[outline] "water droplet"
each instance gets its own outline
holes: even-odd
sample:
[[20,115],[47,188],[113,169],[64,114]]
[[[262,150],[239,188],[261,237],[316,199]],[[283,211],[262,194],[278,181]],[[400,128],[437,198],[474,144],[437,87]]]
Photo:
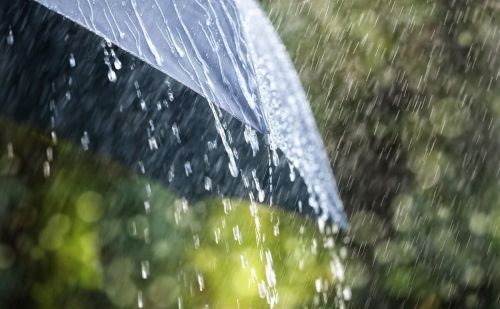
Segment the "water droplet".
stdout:
[[230,213],[232,209],[232,205],[229,199],[223,199],[223,204],[224,212],[225,214],[229,214]]
[[109,70],[107,76],[109,81],[113,83],[117,81],[117,76],[114,70],[110,69]]
[[139,308],[143,308],[144,304],[143,302],[143,298],[142,291],[138,291],[137,299],[137,303]]
[[216,129],[222,141],[225,150],[229,158],[229,164],[228,164],[231,175],[236,178],[239,174],[239,172],[235,157],[235,151],[231,148],[230,144],[231,140],[230,136],[226,132],[224,126],[223,126],[219,115],[217,109],[211,101],[208,101],[210,107],[215,120]]
[[218,245],[221,239],[221,230],[218,228],[214,230],[214,233],[216,245],[217,243]]
[[322,282],[321,278],[317,278],[315,281],[315,284],[316,292],[318,292],[318,293],[322,291]]
[[179,131],[178,127],[176,123],[175,122],[172,126],[172,131],[174,136],[176,137],[177,143],[181,143],[180,134],[179,136]]
[[52,147],[48,147],[46,150],[46,154],[47,160],[50,161],[48,162],[53,161],[53,151]]
[[279,223],[275,224],[277,225],[274,225],[273,231],[273,235],[276,237],[279,236]]
[[157,150],[158,148],[158,144],[155,138],[153,137],[152,137],[148,139],[148,142],[150,150]]
[[200,292],[204,290],[205,283],[204,282],[204,277],[200,274],[197,275],[197,276],[199,287]]
[[146,260],[141,262],[141,273],[142,279],[147,279],[149,277],[150,271],[150,266],[149,261]]
[[179,296],[178,299],[178,309],[182,309],[183,307],[183,300],[181,296]]
[[168,176],[168,181],[170,184],[173,180],[175,176],[174,167],[172,164],[169,169]]
[[237,225],[233,227],[233,235],[235,240],[241,245],[243,241],[243,237],[240,230],[238,225]]
[[259,180],[256,173],[256,171],[255,169],[251,171],[255,186],[255,187],[258,193],[258,200],[260,203],[264,202],[265,197],[265,193],[263,189],[261,188]]
[[348,301],[351,300],[352,296],[352,293],[350,288],[345,288],[342,293],[344,298],[344,300]]
[[230,172],[233,177],[237,177],[239,174],[238,168],[235,161],[233,160],[231,160],[229,164],[229,166]]
[[192,169],[191,164],[188,160],[184,165],[186,176],[190,176],[188,175],[192,174]]
[[7,145],[7,151],[8,157],[9,159],[13,159],[14,158],[14,154],[13,145],[10,141]]
[[117,58],[115,58],[113,64],[116,70],[120,70],[122,68],[122,64],[120,60]]
[[251,127],[247,126],[245,126],[244,135],[245,142],[251,146],[252,150],[253,156],[255,156],[259,150],[259,144],[256,132]]
[[213,140],[215,141],[209,141],[207,142],[207,146],[209,150],[215,150],[217,147],[217,140]]
[[51,140],[54,146],[55,145],[56,145],[58,141],[57,139],[57,135],[56,135],[55,131],[51,131]]
[[247,268],[248,264],[248,263],[245,256],[242,254],[241,253],[240,257],[242,265],[242,268],[245,269]]
[[43,174],[45,178],[51,177],[50,176],[51,170],[50,165],[51,164],[47,161],[46,160],[43,164]]
[[290,171],[289,178],[290,176],[290,181],[293,183],[294,182],[296,178],[296,174],[294,166],[290,163],[289,166]]
[[146,213],[150,213],[151,209],[151,206],[149,201],[145,201],[144,204],[144,208]]
[[76,60],[73,53],[71,53],[69,57],[69,66],[72,68],[76,67]]
[[13,45],[14,43],[14,35],[12,29],[13,28],[9,28],[9,32],[7,38],[7,44],[9,45]]
[[87,132],[84,132],[83,136],[81,138],[81,144],[84,151],[88,151],[89,150],[90,140]]
[[276,285],[276,275],[274,271],[273,266],[272,256],[270,251],[269,248],[266,252],[266,264],[265,269],[267,282],[269,287],[275,287]]
[[267,293],[267,289],[264,281],[261,281],[258,285],[259,297],[264,298],[266,298]]
[[197,249],[200,247],[200,239],[198,235],[197,234],[193,235],[194,246],[196,250]]
[[205,177],[204,180],[204,186],[206,191],[210,191],[212,188],[212,181],[209,177]]

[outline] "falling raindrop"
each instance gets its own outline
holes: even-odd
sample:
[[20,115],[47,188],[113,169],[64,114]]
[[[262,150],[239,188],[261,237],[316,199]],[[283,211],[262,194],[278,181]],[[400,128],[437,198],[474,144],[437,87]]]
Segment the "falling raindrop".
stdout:
[[180,135],[179,133],[179,129],[176,123],[175,122],[172,126],[172,132],[177,141],[177,143],[181,143]]
[[194,236],[193,234],[194,247],[195,249],[199,249],[200,247],[200,239],[198,235],[196,233]]
[[230,172],[233,177],[237,177],[239,173],[238,168],[236,163],[233,158],[233,160],[230,160],[229,164],[228,164]]
[[232,209],[231,201],[228,199],[224,199],[222,200],[224,211],[224,212],[226,215],[230,213]]
[[210,107],[215,120],[215,125],[220,138],[221,138],[224,148],[229,158],[229,162],[228,164],[230,172],[233,177],[238,177],[239,173],[238,167],[235,159],[235,155],[232,148],[230,147],[228,138],[224,128],[222,125],[221,120],[219,116],[215,106],[211,101],[208,101]]
[[55,131],[51,131],[50,136],[51,136],[51,140],[53,145],[57,145],[58,139],[57,141],[57,136]]
[[240,230],[238,225],[237,225],[233,227],[233,233],[234,239],[239,243],[237,244],[242,245],[243,241],[243,238]]
[[266,252],[266,264],[265,269],[267,282],[269,287],[271,287],[271,288],[276,286],[276,275],[273,268],[273,261],[271,253],[272,252],[268,249]]
[[322,282],[321,278],[317,278],[315,281],[315,284],[316,292],[319,293],[322,291]]
[[206,191],[211,191],[212,189],[212,180],[208,177],[204,177],[204,187]]
[[117,76],[114,70],[110,68],[108,71],[107,77],[109,81],[113,83],[117,81]]
[[193,173],[191,164],[188,160],[186,163],[185,161],[184,167],[186,176],[188,176]]
[[46,150],[46,155],[47,159],[49,162],[53,161],[54,158],[53,149],[52,147],[48,147]]
[[121,70],[122,66],[122,64],[120,60],[115,56],[113,64],[115,69],[117,70]]
[[12,143],[10,141],[7,145],[7,154],[9,159],[15,158],[14,157],[14,148]]
[[244,254],[241,254],[240,257],[241,262],[243,270],[244,268],[245,270],[248,266],[248,263],[246,258]]
[[216,228],[214,231],[214,239],[216,244],[220,244],[219,243],[221,239],[221,232],[220,228]]
[[289,166],[290,171],[289,178],[290,176],[290,181],[293,183],[294,182],[296,178],[296,174],[294,166],[290,163]]
[[350,288],[345,288],[345,290],[344,288],[342,292],[344,299],[344,300],[348,301],[351,300],[352,296],[352,292]]
[[151,205],[149,201],[145,201],[144,204],[144,208],[146,213],[150,213],[151,211]]
[[266,285],[264,281],[262,281],[258,284],[258,288],[259,296],[262,298],[266,298],[267,292],[267,290]]
[[253,154],[253,156],[257,156],[256,155],[259,150],[259,144],[256,132],[250,127],[249,126],[245,126],[244,137],[246,142],[251,146]]
[[279,236],[279,223],[278,223],[274,225],[273,230],[273,234],[276,238],[277,237]]
[[50,163],[47,161],[46,160],[43,164],[43,174],[45,178],[46,178],[50,177],[51,171]]
[[146,260],[141,262],[141,276],[144,280],[148,278],[150,274],[150,266],[149,261]]
[[73,53],[71,53],[69,57],[69,66],[72,68],[76,67],[76,61],[75,57]]
[[14,35],[12,29],[13,28],[9,28],[9,31],[7,37],[7,44],[9,45],[13,45],[14,43]]
[[168,172],[168,182],[171,183],[174,179],[175,176],[174,167],[175,166],[171,165]]
[[90,139],[86,130],[81,138],[81,144],[84,151],[88,151],[89,150],[90,140]]
[[158,144],[155,138],[153,137],[152,137],[148,139],[148,142],[150,150],[158,150]]
[[137,304],[138,308],[142,308],[144,307],[144,303],[143,298],[142,291],[138,291],[137,298]]
[[205,283],[204,278],[201,274],[198,274],[197,277],[199,287],[199,291],[201,292],[203,291],[205,287]]

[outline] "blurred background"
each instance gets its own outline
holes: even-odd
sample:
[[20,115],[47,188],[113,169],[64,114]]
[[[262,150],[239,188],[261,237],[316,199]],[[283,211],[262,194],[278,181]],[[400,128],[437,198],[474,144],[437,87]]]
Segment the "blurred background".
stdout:
[[[160,184],[106,158],[84,151],[81,146],[60,140],[55,148],[50,137],[18,123],[0,117],[0,308],[261,308],[269,305],[269,299],[278,297],[277,308],[327,308],[347,306],[353,308],[497,308],[500,304],[500,64],[497,56],[500,48],[500,2],[479,0],[386,0],[262,0],[262,4],[283,39],[307,91],[335,173],[351,227],[331,239],[319,233],[314,222],[296,214],[245,201],[211,198],[192,204]],[[3,40],[10,40],[9,33],[2,33]]]
[[496,1],[442,0],[332,1],[323,0],[301,1],[267,0],[262,3],[270,14],[295,62],[312,102],[314,111],[325,141],[346,208],[350,215],[349,254],[345,260],[347,280],[352,287],[352,307],[394,308],[403,307],[438,308],[442,307],[493,308],[500,306],[500,189],[500,131],[500,57],[500,3]]

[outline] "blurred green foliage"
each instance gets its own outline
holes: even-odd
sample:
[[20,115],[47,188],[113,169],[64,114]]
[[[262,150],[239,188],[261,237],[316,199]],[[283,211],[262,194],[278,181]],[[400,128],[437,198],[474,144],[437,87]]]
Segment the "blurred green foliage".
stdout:
[[1,121],[0,143],[3,147],[0,153],[0,308],[178,308],[264,308],[274,301],[278,309],[318,305],[331,306],[338,304],[337,269],[341,264],[332,251],[324,249],[325,235],[319,234],[313,223],[277,209],[241,201],[213,199],[192,204],[157,184],[104,158],[94,156],[61,140],[55,147],[51,140],[27,128]]
[[351,218],[349,241],[350,253],[346,260],[347,279],[353,288],[353,307],[393,308],[404,307],[436,308],[441,307],[498,308],[500,292],[500,239],[498,229],[500,209],[500,129],[500,56],[500,7],[498,1],[478,0],[402,0],[311,0],[262,0],[293,58],[309,95],[339,183],[341,194]]

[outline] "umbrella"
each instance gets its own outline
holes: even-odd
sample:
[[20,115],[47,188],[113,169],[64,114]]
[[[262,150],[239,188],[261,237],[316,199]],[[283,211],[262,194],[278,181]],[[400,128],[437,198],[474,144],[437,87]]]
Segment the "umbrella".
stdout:
[[[291,62],[271,24],[254,0],[181,1],[133,0],[128,1],[38,0],[45,8],[30,1],[0,2],[2,17],[1,31],[7,34],[0,62],[2,70],[0,96],[10,103],[0,106],[0,113],[60,134],[69,139],[81,141],[83,148],[106,154],[148,175],[166,181],[184,196],[200,197],[215,192],[223,195],[234,194],[277,204],[316,216],[323,225],[329,219],[344,227],[346,222],[332,172],[304,92]],[[260,145],[270,144],[269,151],[264,151]],[[234,177],[240,177],[244,180],[235,185]],[[256,189],[258,197],[254,197],[249,188]]]

